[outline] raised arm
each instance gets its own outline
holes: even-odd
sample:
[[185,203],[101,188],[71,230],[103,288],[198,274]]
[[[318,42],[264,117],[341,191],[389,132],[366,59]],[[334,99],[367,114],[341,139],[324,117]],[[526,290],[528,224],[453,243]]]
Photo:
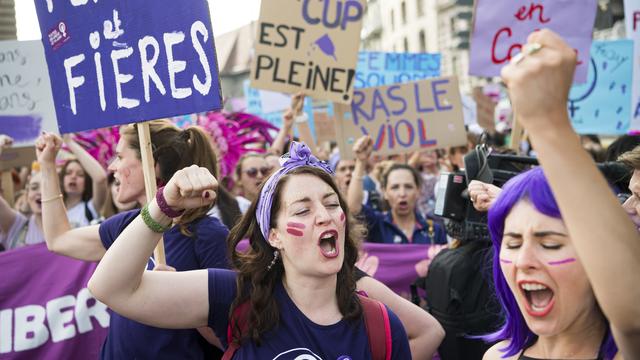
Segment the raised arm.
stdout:
[[[141,215],[132,221],[119,236],[104,256],[89,282],[89,288],[93,295],[123,316],[152,326],[167,328],[191,328],[207,326],[209,309],[208,294],[208,270],[200,270],[181,272],[153,271],[144,271],[147,262],[162,234],[151,230]],[[175,173],[163,190],[167,205],[174,209],[186,209],[206,206],[214,202],[217,181],[207,169],[192,165]],[[154,198],[148,205],[148,212],[152,221],[168,227],[173,221],[164,214]]]
[[431,359],[444,338],[445,334],[444,330],[435,318],[419,307],[395,293],[385,285],[379,281],[371,277],[366,276],[357,281],[357,289],[365,291],[368,296],[381,302],[388,306],[398,317],[402,323],[406,331],[408,337],[411,350],[412,359]]
[[352,176],[348,189],[347,200],[350,212],[354,214],[359,214],[362,209],[362,203],[364,195],[363,186],[363,180],[366,173],[366,164],[373,150],[373,140],[368,136],[363,136],[357,140],[353,147],[353,152],[355,153],[356,159],[355,167]]
[[520,63],[507,65],[502,71],[502,77],[508,88],[517,119],[529,133],[531,141],[560,208],[563,219],[592,286],[599,304],[612,327],[616,341],[625,359],[640,359],[640,308],[637,301],[640,297],[637,276],[640,271],[640,235],[618,202],[590,156],[582,148],[578,137],[571,126],[567,110],[567,101],[576,62],[576,52],[559,37],[547,29],[530,34],[527,45],[529,49],[534,42],[543,46],[538,52],[526,56]]
[[[16,216],[16,212],[2,196],[0,193],[0,231],[3,233],[7,233],[13,224],[15,220]],[[4,149],[10,147],[13,142],[12,138],[4,134],[0,134],[0,156]]]
[[91,178],[92,180],[92,201],[95,209],[101,209],[106,200],[108,188],[107,175],[105,170],[96,159],[91,156],[87,151],[69,136],[65,136],[64,140],[81,165]]
[[283,124],[278,133],[271,146],[267,151],[278,156],[281,156],[288,136],[292,132],[294,120],[295,115],[293,109],[288,109],[283,116]]
[[82,260],[93,261],[101,260],[105,250],[100,238],[97,225],[75,229],[71,228],[62,196],[55,161],[56,156],[63,142],[56,134],[45,133],[36,140],[36,152],[41,171],[42,181],[41,187],[42,199],[42,217],[44,236],[49,250],[58,254]]

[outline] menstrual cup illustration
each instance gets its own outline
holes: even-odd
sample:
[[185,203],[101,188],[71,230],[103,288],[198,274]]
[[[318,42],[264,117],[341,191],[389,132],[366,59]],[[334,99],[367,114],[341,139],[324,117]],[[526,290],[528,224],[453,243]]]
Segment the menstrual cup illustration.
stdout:
[[325,55],[333,57],[333,59],[337,61],[335,54],[335,46],[332,40],[327,33],[315,41],[315,43]]

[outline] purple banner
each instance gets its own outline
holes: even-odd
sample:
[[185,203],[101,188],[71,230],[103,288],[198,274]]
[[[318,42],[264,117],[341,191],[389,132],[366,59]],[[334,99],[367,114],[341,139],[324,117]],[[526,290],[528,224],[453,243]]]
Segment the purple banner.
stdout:
[[470,54],[470,74],[481,76],[499,76],[501,68],[509,62],[511,58],[521,51],[522,44],[526,43],[527,36],[532,32],[543,28],[547,28],[559,34],[570,45],[575,49],[578,55],[578,64],[574,77],[574,83],[584,83],[587,79],[591,41],[596,12],[596,0],[542,0],[537,2],[504,0],[477,0],[475,9],[473,33],[471,37]]
[[105,305],[95,300],[86,287],[88,281],[97,264],[79,261],[56,255],[48,251],[45,244],[40,244],[0,253],[0,269],[2,269],[2,281],[0,281],[0,359],[98,359],[101,346],[107,331],[110,316]]
[[397,293],[409,299],[410,290],[410,286],[419,276],[426,276],[429,264],[438,252],[447,247],[446,245],[406,244],[388,244],[364,243],[358,261],[356,265],[362,270],[385,284]]

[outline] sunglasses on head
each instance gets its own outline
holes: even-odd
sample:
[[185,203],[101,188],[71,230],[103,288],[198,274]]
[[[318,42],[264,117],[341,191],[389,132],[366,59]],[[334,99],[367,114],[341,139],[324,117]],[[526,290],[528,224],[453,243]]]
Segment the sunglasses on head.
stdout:
[[246,175],[250,177],[250,178],[254,178],[258,175],[258,171],[259,172],[265,177],[269,175],[272,171],[273,167],[265,167],[257,168],[253,167],[248,169],[244,171]]

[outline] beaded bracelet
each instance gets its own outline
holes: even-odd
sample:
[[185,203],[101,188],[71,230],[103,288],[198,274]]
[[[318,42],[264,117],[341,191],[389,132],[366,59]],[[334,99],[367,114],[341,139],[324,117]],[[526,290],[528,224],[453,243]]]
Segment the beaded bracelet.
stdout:
[[142,208],[141,213],[142,218],[144,222],[147,226],[150,229],[154,232],[158,233],[162,233],[170,229],[170,226],[164,226],[154,220],[151,216],[148,209],[148,204]]
[[173,210],[167,203],[165,198],[164,197],[163,193],[164,187],[161,187],[157,190],[156,195],[156,201],[160,209],[166,217],[175,218],[180,216],[183,214],[185,210],[184,209],[179,211]]

